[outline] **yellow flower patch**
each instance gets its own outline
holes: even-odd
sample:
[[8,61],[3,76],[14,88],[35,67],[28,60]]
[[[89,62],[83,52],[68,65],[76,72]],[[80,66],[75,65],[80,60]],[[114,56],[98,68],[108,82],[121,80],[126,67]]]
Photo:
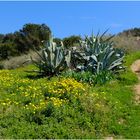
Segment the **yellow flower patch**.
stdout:
[[28,78],[20,75],[21,73],[18,72],[16,73],[10,70],[0,70],[0,104],[1,108],[7,108],[11,106],[12,105],[23,108],[23,109],[30,110],[34,112],[46,108],[49,102],[52,102],[54,106],[59,107],[69,101],[69,97],[74,98],[76,98],[85,93],[86,89],[85,85],[71,78],[56,78],[51,80],[47,80],[46,78],[34,80]]

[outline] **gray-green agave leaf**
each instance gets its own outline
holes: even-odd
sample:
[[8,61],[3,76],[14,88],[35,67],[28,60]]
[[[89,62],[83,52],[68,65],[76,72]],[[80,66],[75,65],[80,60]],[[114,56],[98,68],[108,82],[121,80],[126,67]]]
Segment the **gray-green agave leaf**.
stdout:
[[[50,40],[46,43],[45,48],[42,49],[42,54],[38,56],[40,56],[40,61],[38,62],[33,61],[39,69],[38,73],[42,75],[52,76],[58,74],[65,69],[70,67],[71,55],[71,51],[65,51],[63,46],[59,46],[59,48],[54,41],[53,43],[53,39],[54,38],[50,37]],[[62,43],[61,43],[62,45],[64,44]]]
[[79,52],[75,52],[73,56],[75,56],[75,61],[76,59],[79,61],[80,65],[78,65],[78,69],[82,68],[81,69],[81,70],[90,71],[93,73],[98,73],[101,71],[109,71],[116,72],[124,68],[122,65],[123,63],[124,54],[122,50],[114,48],[113,47],[113,42],[110,41],[110,40],[113,36],[110,37],[106,39],[103,39],[106,32],[106,30],[99,38],[99,34],[95,37],[92,33],[91,37],[85,36],[85,40],[80,41],[80,44],[83,51]]

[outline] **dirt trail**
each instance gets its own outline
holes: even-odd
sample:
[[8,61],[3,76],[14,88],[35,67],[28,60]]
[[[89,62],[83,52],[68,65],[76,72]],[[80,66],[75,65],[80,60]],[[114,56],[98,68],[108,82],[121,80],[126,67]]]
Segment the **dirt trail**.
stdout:
[[139,83],[138,84],[134,86],[135,94],[136,92],[135,97],[135,102],[138,104],[140,104],[140,59],[138,60],[136,60],[131,66],[131,70],[135,73],[137,74],[139,81]]

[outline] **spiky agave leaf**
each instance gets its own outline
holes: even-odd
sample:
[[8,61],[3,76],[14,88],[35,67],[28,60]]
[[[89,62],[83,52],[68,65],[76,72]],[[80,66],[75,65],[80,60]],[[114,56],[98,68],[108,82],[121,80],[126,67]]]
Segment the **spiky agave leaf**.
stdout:
[[53,39],[51,36],[49,40],[46,44],[45,48],[42,49],[42,54],[39,54],[41,60],[39,61],[41,62],[37,62],[33,60],[32,60],[35,65],[39,68],[39,73],[43,74],[41,75],[45,75],[52,76],[58,74],[63,70],[66,68],[69,68],[71,59],[71,54],[70,52],[66,53],[65,52],[64,47],[62,46],[58,47],[54,41],[53,43]]
[[99,37],[99,33],[94,37],[92,33],[91,37],[85,36],[85,40],[84,41],[80,41],[81,47],[83,47],[84,52],[75,52],[75,58],[79,60],[81,59],[81,65],[78,65],[78,69],[81,68],[81,69],[86,71],[90,71],[93,73],[100,73],[100,71],[118,71],[118,70],[123,68],[122,66],[124,55],[124,54],[121,50],[113,48],[113,42],[109,40],[114,36],[112,36],[106,39],[104,39],[104,36],[108,30],[107,30],[100,36]]

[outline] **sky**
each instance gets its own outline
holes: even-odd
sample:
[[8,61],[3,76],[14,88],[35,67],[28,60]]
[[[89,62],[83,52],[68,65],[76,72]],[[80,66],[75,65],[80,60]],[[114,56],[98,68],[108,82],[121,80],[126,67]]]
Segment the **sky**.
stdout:
[[73,35],[89,35],[93,32],[95,35],[99,30],[101,34],[104,31],[109,28],[108,34],[116,34],[124,30],[136,27],[140,28],[140,1],[83,1],[0,1],[0,33],[2,34],[13,33],[18,30],[22,29],[23,25],[28,23],[41,24],[45,23],[50,28],[53,33],[54,37],[64,38]]

